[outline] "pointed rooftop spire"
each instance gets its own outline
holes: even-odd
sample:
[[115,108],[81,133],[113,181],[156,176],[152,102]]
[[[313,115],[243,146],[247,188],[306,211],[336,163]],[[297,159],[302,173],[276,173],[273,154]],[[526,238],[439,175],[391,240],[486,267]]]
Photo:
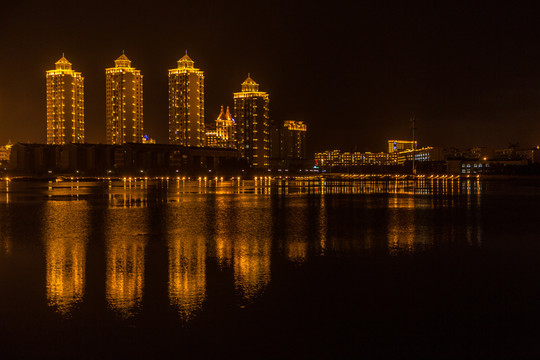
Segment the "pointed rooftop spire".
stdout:
[[57,71],[58,70],[71,70],[71,68],[72,64],[65,58],[64,53],[62,53],[62,57],[55,63]]
[[124,49],[122,52],[122,55],[115,60],[115,67],[131,67],[131,62],[128,57],[124,54]]
[[245,92],[257,92],[259,86],[251,77],[249,72],[247,77],[242,84],[242,91]]
[[219,115],[217,119],[218,121],[221,120],[226,120],[225,115],[224,117],[223,105],[221,105],[220,111]]
[[185,54],[179,61],[178,59],[178,68],[194,68],[194,62],[188,55],[186,49]]

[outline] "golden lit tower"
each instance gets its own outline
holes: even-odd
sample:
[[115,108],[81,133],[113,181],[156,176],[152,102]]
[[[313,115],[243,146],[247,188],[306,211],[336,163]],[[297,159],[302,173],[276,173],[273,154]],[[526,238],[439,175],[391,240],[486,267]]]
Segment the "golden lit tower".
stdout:
[[106,110],[107,144],[122,144],[128,142],[141,143],[143,138],[143,77],[140,71],[130,66],[131,62],[123,53],[119,58],[115,60],[115,68],[106,68]]
[[230,113],[229,107],[227,105],[226,111],[223,110],[223,106],[221,106],[221,110],[219,115],[215,123],[215,127],[206,132],[207,146],[213,147],[230,148],[235,148],[236,146],[234,138],[234,134],[235,122]]
[[242,84],[242,91],[234,94],[234,112],[236,124],[236,138],[238,149],[253,167],[269,167],[269,95],[265,92],[258,91],[259,85],[248,75],[247,79]]
[[205,139],[204,110],[204,75],[202,71],[194,67],[194,63],[186,53],[178,62],[178,68],[169,70],[169,143],[178,145],[189,146],[204,146]]
[[284,154],[283,155],[285,159],[294,160],[303,160],[307,158],[306,149],[306,136],[307,128],[306,124],[302,121],[286,120],[283,125],[282,135],[283,149]]
[[79,72],[72,71],[72,65],[63,55],[62,58],[55,63],[55,69],[46,71],[47,111],[47,144],[84,143],[85,139],[84,132],[84,79]]

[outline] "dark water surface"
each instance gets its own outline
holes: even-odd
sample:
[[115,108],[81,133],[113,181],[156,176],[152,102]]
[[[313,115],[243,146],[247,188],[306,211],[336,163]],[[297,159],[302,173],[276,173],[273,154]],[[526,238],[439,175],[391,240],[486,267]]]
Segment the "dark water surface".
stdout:
[[302,181],[187,181],[166,179],[141,181],[58,182],[0,181],[0,337],[2,353],[10,357],[87,358],[351,358],[365,355],[369,358],[402,358],[408,356],[439,358],[515,358],[540,356],[540,183],[523,181],[427,180],[416,183],[404,180],[340,182]]

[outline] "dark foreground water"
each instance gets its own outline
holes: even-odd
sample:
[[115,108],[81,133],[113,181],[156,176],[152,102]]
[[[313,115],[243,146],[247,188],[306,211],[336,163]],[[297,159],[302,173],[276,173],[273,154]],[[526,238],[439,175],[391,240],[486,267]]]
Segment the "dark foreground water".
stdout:
[[540,356],[540,183],[521,181],[495,182],[471,180],[426,180],[418,183],[402,180],[342,182],[300,181],[185,181],[173,179],[140,181],[60,182],[0,181],[0,344],[2,357],[57,358],[333,358],[403,358],[407,356],[438,358],[517,358]]

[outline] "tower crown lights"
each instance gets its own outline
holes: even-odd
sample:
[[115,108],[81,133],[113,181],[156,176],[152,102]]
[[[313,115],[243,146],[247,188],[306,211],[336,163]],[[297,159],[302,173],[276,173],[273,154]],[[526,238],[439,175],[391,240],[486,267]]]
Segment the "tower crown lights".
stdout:
[[248,76],[242,84],[242,92],[258,92],[259,86],[250,76],[250,74],[248,74]]
[[178,61],[178,68],[194,69],[194,61],[186,54],[179,60]]
[[120,68],[130,68],[131,66],[131,62],[124,53],[122,55],[115,60],[115,67]]
[[63,55],[55,64],[56,71],[57,70],[70,70],[72,69],[72,65]]

